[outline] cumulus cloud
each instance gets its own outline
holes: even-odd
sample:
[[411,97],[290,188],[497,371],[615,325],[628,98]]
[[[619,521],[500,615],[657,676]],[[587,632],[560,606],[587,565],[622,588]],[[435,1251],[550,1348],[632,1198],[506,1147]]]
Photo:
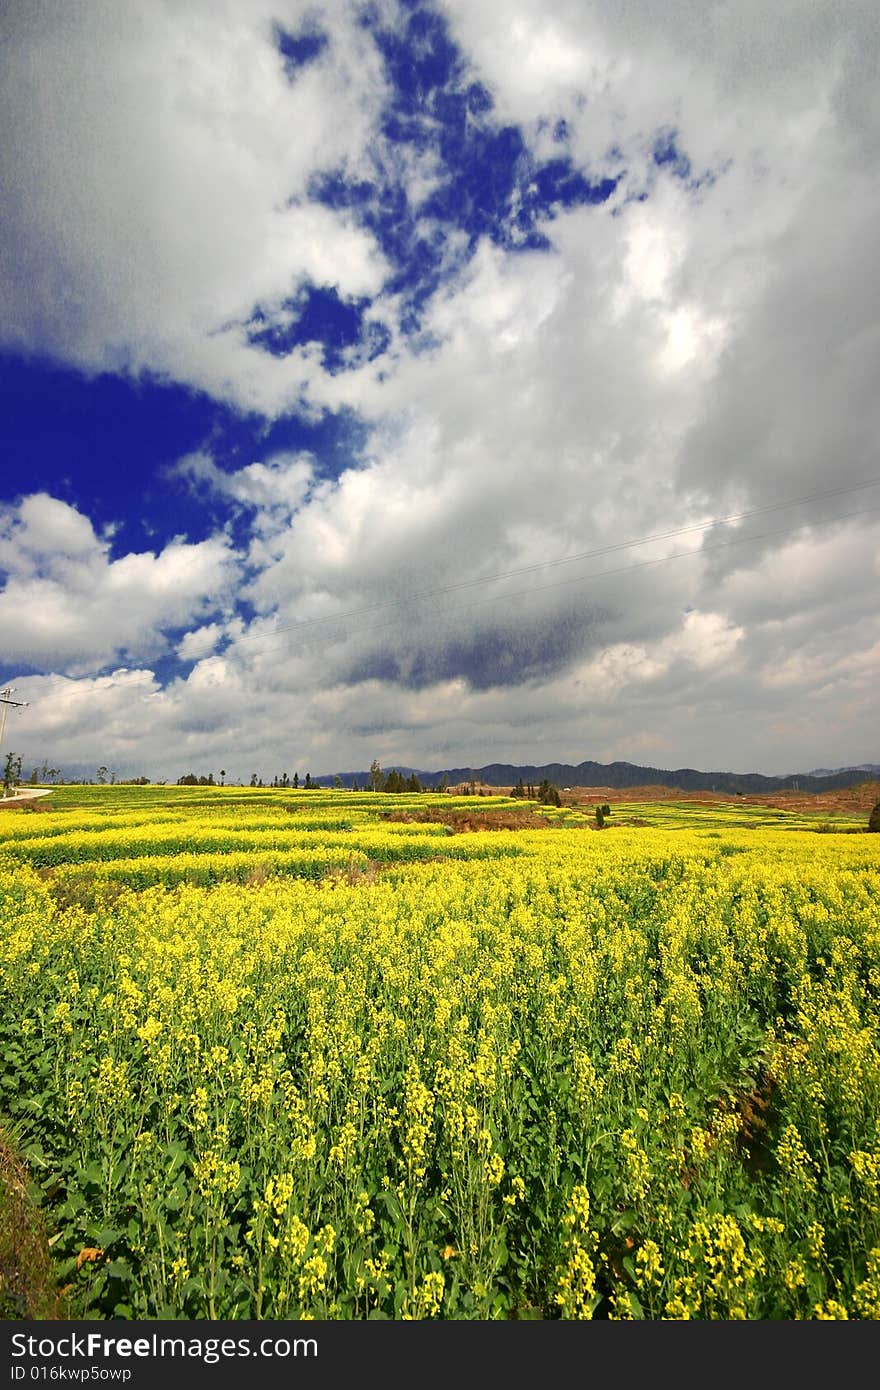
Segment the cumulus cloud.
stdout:
[[201,490],[216,497],[220,497],[251,516],[255,533],[272,534],[285,528],[305,500],[313,481],[314,461],[310,456],[279,454],[247,465],[240,469],[228,472],[219,467],[207,452],[199,452],[180,459],[169,471],[169,476],[180,478],[197,493]]
[[[10,578],[0,601],[0,642],[32,665],[145,662],[172,648],[186,665],[150,690],[152,752],[174,745],[218,762],[231,739],[246,776],[279,746],[315,771],[369,764],[372,755],[422,766],[611,756],[780,772],[874,757],[869,670],[880,636],[875,597],[880,539],[872,490],[792,502],[869,479],[880,421],[880,302],[874,265],[880,212],[880,113],[870,62],[876,18],[867,3],[657,7],[646,0],[514,0],[441,4],[470,78],[491,95],[493,130],[509,123],[523,133],[523,166],[564,157],[593,180],[617,180],[605,201],[542,205],[528,248],[494,228],[472,233],[426,209],[444,176],[439,147],[391,147],[382,129],[391,79],[375,45],[343,0],[314,11],[329,40],[306,67],[286,73],[272,25],[301,28],[314,12],[297,4],[235,6],[192,0],[176,7],[14,5],[9,54],[25,76],[7,95],[6,218],[14,255],[2,302],[6,341],[96,370],[158,371],[251,410],[355,411],[365,445],[335,471],[311,454],[268,449],[240,467],[206,446],[181,460],[166,485],[200,490],[226,506],[231,528],[198,546],[175,541],[156,554],[117,556],[82,512],[42,495],[7,513],[1,538]],[[342,303],[364,297],[390,330],[382,359],[333,373],[314,342],[274,357],[248,335],[255,306],[282,329],[303,282],[333,285]],[[418,328],[405,331],[403,275],[356,201],[318,204],[309,193],[316,170],[376,181],[378,149],[395,193],[407,194],[417,237],[444,239],[443,264],[419,301]],[[15,647],[15,620],[25,603],[41,614]],[[401,33],[409,10],[386,0],[383,21]],[[740,511],[756,514],[723,527],[672,534]]]
[[74,7],[30,0],[5,7],[0,116],[7,134],[0,157],[3,198],[0,228],[7,250],[0,286],[0,322],[6,347],[55,355],[88,371],[151,371],[190,384],[242,406],[271,412],[296,403],[315,365],[304,355],[282,362],[251,345],[244,326],[257,305],[277,305],[305,279],[332,284],[348,295],[373,294],[387,269],[372,237],[343,213],[307,201],[308,181],[317,168],[361,168],[384,87],[378,53],[357,25],[356,7],[341,0],[321,13],[331,40],[310,64],[290,76],[276,44],[276,25],[299,32],[313,11],[298,0],[242,5],[193,0],[181,5],[140,6],[131,0],[98,0]]
[[34,494],[15,507],[0,510],[0,567],[8,574],[0,596],[0,643],[7,663],[19,663],[34,668],[87,671],[120,658],[159,657],[167,647],[166,630],[187,625],[196,617],[230,606],[239,564],[226,538],[218,535],[195,545],[176,539],[158,552],[130,553],[111,559],[109,540],[96,537],[90,522],[73,507],[43,494]]

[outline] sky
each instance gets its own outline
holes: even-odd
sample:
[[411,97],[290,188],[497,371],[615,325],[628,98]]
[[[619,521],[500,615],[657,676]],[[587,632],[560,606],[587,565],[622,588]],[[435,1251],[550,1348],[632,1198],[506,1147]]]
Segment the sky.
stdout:
[[401,765],[420,768],[624,760],[659,767],[785,773],[877,761],[880,600],[880,94],[873,0],[714,0],[369,0],[155,0],[6,0],[0,43],[0,679],[27,708],[9,709],[3,745],[24,763],[164,778],[224,771],[228,781]]

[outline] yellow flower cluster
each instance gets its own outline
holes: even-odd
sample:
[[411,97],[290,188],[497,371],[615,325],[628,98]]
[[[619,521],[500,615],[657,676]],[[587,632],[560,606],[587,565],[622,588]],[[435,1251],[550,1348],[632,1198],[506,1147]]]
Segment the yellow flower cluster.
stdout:
[[880,1316],[880,871],[875,837],[741,826],[730,816],[679,828],[622,826],[594,835],[583,818],[551,828],[449,834],[442,823],[379,821],[376,809],[412,814],[448,799],[219,793],[208,803],[180,788],[117,801],[107,788],[108,807],[9,819],[0,848],[0,1038],[11,1060],[0,1077],[0,1110],[19,1103],[23,1076],[41,1104],[17,1111],[36,1150],[58,1154],[70,1244],[95,1249],[112,1228],[132,1273],[122,1306],[136,1317],[498,1317],[839,1318]]

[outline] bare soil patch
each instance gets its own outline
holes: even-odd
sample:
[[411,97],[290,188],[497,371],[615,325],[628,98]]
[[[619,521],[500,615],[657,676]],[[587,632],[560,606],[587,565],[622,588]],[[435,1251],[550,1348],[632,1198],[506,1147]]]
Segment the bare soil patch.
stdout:
[[53,809],[50,803],[45,802],[44,798],[51,796],[51,791],[42,790],[10,797],[0,797],[0,810],[30,812]]
[[866,781],[855,786],[817,793],[806,791],[789,791],[761,794],[738,794],[704,791],[688,791],[660,785],[652,785],[619,789],[608,787],[573,787],[559,794],[564,805],[592,807],[607,801],[612,807],[629,802],[690,802],[708,804],[747,805],[802,812],[868,813],[880,798],[880,781]]
[[528,807],[521,809],[475,810],[439,807],[431,807],[415,812],[382,811],[379,819],[390,821],[413,823],[442,823],[454,833],[464,833],[485,830],[520,830],[525,828],[546,829],[553,826],[554,822]]

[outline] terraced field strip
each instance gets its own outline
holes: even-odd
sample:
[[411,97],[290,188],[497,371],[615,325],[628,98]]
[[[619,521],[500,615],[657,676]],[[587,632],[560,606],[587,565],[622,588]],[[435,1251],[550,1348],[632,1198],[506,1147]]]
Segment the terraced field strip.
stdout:
[[[665,824],[593,826],[553,807],[542,822],[525,806],[522,830],[505,824],[517,803],[500,798],[384,797],[368,794],[182,789],[94,789],[80,806],[72,789],[54,811],[8,817],[0,845],[0,1119],[39,1188],[57,1282],[67,1288],[72,1315],[105,1318],[880,1318],[880,836],[799,829],[790,815],[767,827],[734,807],[729,817],[666,805]],[[437,809],[454,824],[417,819]],[[494,809],[504,829],[484,828]]]

